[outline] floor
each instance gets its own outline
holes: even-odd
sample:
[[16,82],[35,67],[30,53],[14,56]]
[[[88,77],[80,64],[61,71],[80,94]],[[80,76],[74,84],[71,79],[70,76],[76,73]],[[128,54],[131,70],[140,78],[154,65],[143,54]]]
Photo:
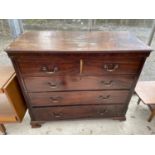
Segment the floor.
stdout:
[[[148,107],[142,103],[139,105],[136,104],[137,100],[138,100],[137,96],[133,96],[130,102],[129,107],[129,108],[126,115],[127,119],[126,121],[119,121],[107,119],[82,120],[59,121],[55,121],[43,124],[44,125],[40,128],[36,129],[32,129],[30,125],[29,126],[30,120],[28,113],[26,115],[22,123],[20,124],[6,124],[7,132],[9,134],[14,135],[25,134],[23,135],[34,134],[85,134],[93,134],[128,134],[155,134],[155,117],[150,123],[146,121],[148,118],[150,113]],[[155,80],[155,54],[153,51],[150,56],[147,60],[144,67],[139,80]],[[150,31],[151,30],[147,28],[131,27],[124,26],[126,27],[121,28],[111,27],[108,29],[121,30],[128,30],[135,33],[139,38],[145,42],[146,42],[148,36]],[[11,63],[3,49],[7,46],[10,41],[10,38],[4,38],[0,37],[0,63],[5,64]],[[154,39],[152,43],[152,48],[154,48],[155,50],[155,36]],[[103,29],[102,27],[101,30]]]
[[120,121],[108,119],[80,120],[59,121],[48,122],[48,123],[43,124],[41,128],[34,129],[33,130],[29,124],[30,122],[30,118],[27,112],[23,122],[20,124],[6,124],[7,132],[8,134],[15,135],[36,135],[45,134],[54,135],[58,134],[63,135],[80,135],[101,135],[105,134],[106,135],[110,134],[115,135],[119,135],[123,134],[128,135],[139,135],[155,134],[155,117],[151,122],[147,122],[150,113],[147,106],[142,103],[141,102],[139,106],[136,103],[138,99],[137,96],[133,96],[130,103],[129,108],[127,112],[127,120],[125,121]]

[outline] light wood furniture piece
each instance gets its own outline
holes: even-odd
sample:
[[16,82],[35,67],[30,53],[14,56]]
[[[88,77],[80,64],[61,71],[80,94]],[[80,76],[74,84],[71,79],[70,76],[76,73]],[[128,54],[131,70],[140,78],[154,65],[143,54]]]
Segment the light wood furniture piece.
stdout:
[[148,119],[149,123],[152,120],[155,115],[155,81],[140,81],[139,83],[138,81],[136,88],[135,87],[135,92],[139,98],[138,101],[138,105],[141,101],[148,106],[151,112],[151,113]]
[[125,115],[128,108],[128,105],[144,63],[146,58],[150,55],[151,49],[134,36],[128,32],[78,32],[46,31],[37,31],[35,32],[26,32],[12,43],[6,50],[6,51],[11,59],[17,74],[29,111],[31,118],[31,123],[32,127],[40,127],[42,122],[56,120],[89,118],[110,118],[122,120],[126,120]]
[[26,110],[26,105],[24,101],[23,95],[22,95],[20,87],[17,80],[15,72],[12,66],[4,66],[0,65],[0,131],[4,134],[6,134],[6,130],[4,126],[4,123],[21,122],[25,114]]

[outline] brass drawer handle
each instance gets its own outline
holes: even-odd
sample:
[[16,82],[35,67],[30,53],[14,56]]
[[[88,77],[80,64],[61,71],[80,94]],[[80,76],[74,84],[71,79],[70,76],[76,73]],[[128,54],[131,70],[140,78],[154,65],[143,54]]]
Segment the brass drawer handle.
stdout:
[[50,97],[50,100],[54,103],[56,103],[61,102],[59,101],[63,98],[61,97]]
[[60,113],[54,113],[53,111],[53,116],[56,118],[61,118],[62,117],[62,113],[58,114]]
[[107,86],[108,86],[112,85],[113,81],[114,80],[109,80],[111,81],[101,81],[101,83]]
[[117,64],[105,64],[104,66],[104,70],[105,69],[107,70],[105,71],[112,72],[119,68],[119,65]]
[[57,84],[50,82],[48,82],[48,85],[52,88],[57,88]]
[[106,109],[103,110],[98,112],[99,115],[102,116],[109,111]]
[[110,95],[104,96],[101,95],[97,97],[100,99],[105,100],[106,100],[110,98]]
[[53,74],[58,71],[58,67],[55,66],[51,72],[48,68],[49,67],[43,66],[41,69],[41,71],[45,72],[47,74]]

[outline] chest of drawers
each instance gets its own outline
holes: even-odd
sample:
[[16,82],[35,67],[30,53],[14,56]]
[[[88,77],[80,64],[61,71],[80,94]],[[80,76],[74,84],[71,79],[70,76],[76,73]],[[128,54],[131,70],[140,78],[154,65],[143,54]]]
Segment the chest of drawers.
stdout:
[[29,111],[31,118],[31,123],[32,127],[39,127],[42,122],[67,119],[92,118],[109,118],[125,120],[125,116],[131,96],[132,96],[136,83],[140,74],[146,58],[150,55],[151,49],[146,45],[145,45],[134,36],[127,32],[63,32],[43,31],[41,32],[26,32],[11,44],[6,50],[11,59],[17,74],[18,79],[28,106]]

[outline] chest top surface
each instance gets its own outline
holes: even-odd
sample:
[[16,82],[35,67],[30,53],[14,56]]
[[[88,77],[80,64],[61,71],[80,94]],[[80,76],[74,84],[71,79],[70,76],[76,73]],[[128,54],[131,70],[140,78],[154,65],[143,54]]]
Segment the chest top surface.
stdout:
[[30,32],[26,32],[20,36],[20,37],[15,40],[7,47],[5,51],[9,53],[14,53],[12,52],[20,53],[24,52],[27,53],[54,52],[60,53],[63,52],[74,53],[82,51],[83,52],[94,52],[92,53],[99,52],[130,52],[134,51],[135,52],[143,51],[146,52],[150,52],[151,48],[150,47],[146,45],[132,34],[130,32],[124,31],[113,32],[113,31],[106,32],[96,31],[90,32],[82,31],[84,32],[76,31],[73,32],[69,31],[34,31]]

